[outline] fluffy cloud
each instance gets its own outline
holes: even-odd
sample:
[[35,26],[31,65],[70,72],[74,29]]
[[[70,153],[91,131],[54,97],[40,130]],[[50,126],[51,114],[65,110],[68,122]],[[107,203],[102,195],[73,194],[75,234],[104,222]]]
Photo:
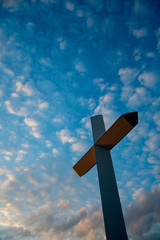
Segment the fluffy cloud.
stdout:
[[127,105],[132,108],[138,107],[143,105],[147,105],[150,101],[150,97],[149,94],[146,89],[142,87],[138,87],[137,89],[136,87],[134,94],[130,96],[130,99],[129,97]]
[[76,138],[72,136],[71,132],[67,129],[63,129],[59,132],[56,132],[56,133],[59,137],[61,141],[63,144],[68,143],[72,143],[76,141]]
[[35,120],[32,118],[25,118],[24,121],[25,124],[31,128],[31,134],[36,138],[41,138],[42,137],[40,132],[39,131],[38,126],[39,128],[39,123]]
[[[135,202],[126,207],[125,212],[125,218],[127,226],[128,231],[131,238],[131,239],[136,240],[158,240],[160,237],[159,231],[160,227],[160,207],[159,203],[160,195],[160,190],[159,188],[155,188],[150,191],[151,192],[146,192],[142,189],[138,189],[133,195]],[[155,229],[154,226],[158,226]]]
[[11,101],[10,100],[6,100],[8,101],[5,101],[5,105],[7,109],[8,112],[15,115],[20,116],[27,116],[28,115],[28,111],[26,107],[20,107],[18,110],[15,106],[14,108],[13,105]]
[[86,99],[88,98],[80,97],[79,100],[78,100],[81,106],[88,106],[88,107],[91,111],[95,106],[95,100],[92,98]]
[[102,114],[104,118],[104,123],[105,121],[106,126],[110,126],[113,122],[115,118],[116,120],[117,115],[116,111],[113,110],[111,110],[115,108],[113,102],[114,104],[115,95],[111,92],[109,92],[104,95],[105,96],[100,96],[99,99],[99,103],[94,112],[95,115]]
[[77,143],[73,143],[72,146],[72,151],[75,152],[80,152],[78,153],[85,152],[87,148],[87,146],[89,144],[87,144],[83,142],[79,142]]
[[93,80],[93,83],[100,88],[100,89],[102,92],[105,88],[106,90],[106,88],[108,84],[109,83],[104,83],[104,79],[102,78],[97,78]]
[[123,68],[119,69],[118,73],[122,82],[125,84],[123,85],[129,85],[135,80],[139,73],[139,70],[134,68],[133,69],[129,67],[125,68]]
[[23,84],[23,83],[19,81],[17,82],[16,83],[16,92],[22,92],[26,95],[28,96],[32,96],[34,92],[30,85],[28,84],[30,83]]
[[75,64],[75,68],[78,72],[82,73],[86,72],[86,68],[82,62],[79,62]]
[[159,79],[158,75],[154,72],[149,72],[145,71],[145,72],[140,75],[139,75],[138,79],[141,83],[143,85],[146,87],[151,88],[155,86]]
[[43,102],[38,105],[39,110],[43,110],[48,108],[49,104],[47,102]]
[[65,7],[68,9],[66,10],[73,11],[74,9],[74,3],[72,2],[67,1],[66,3],[65,1]]
[[70,201],[68,200],[60,200],[60,201],[57,205],[57,207],[63,210],[64,210],[70,207]]
[[53,147],[52,151],[55,157],[56,156],[60,153],[59,152],[58,149],[54,148]]
[[140,29],[133,29],[133,31],[132,32],[135,37],[139,39],[140,38],[144,37],[148,35],[148,32],[146,28],[142,28]]

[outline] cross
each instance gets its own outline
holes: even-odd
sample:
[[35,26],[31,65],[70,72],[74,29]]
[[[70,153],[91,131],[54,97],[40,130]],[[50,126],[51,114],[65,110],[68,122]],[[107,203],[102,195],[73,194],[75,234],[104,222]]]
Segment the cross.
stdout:
[[77,174],[81,177],[87,172],[97,163],[97,170],[98,174],[101,197],[104,222],[107,240],[128,240],[122,209],[115,176],[111,157],[110,150],[128,133],[135,127],[138,122],[138,112],[131,112],[121,115],[115,123],[114,123],[106,132],[102,115],[91,117],[91,121],[92,129],[94,144],[84,156],[75,164],[73,168]]

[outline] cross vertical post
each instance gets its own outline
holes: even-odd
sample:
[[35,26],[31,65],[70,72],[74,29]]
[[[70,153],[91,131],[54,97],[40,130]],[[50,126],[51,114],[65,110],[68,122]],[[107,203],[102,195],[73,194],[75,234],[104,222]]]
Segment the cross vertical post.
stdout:
[[110,150],[137,125],[138,121],[138,112],[132,112],[121,115],[113,125],[112,125],[106,132],[102,115],[92,117],[91,120],[94,144],[88,151],[73,167],[75,171],[80,177],[87,173],[96,163],[97,167],[99,182],[102,204],[103,213],[105,229],[106,230],[107,240],[128,240],[125,224],[123,216],[122,209],[119,196],[117,184],[111,157]]
[[[128,240],[126,229],[123,216],[117,185],[112,162],[110,151],[100,146],[95,146],[95,151],[97,167],[99,183],[100,190],[101,196],[102,206],[104,221],[107,240],[118,240],[116,239]],[[105,132],[105,127],[104,125],[103,118],[100,114],[100,116],[95,116],[91,118],[91,122],[93,135],[94,145],[98,140]]]

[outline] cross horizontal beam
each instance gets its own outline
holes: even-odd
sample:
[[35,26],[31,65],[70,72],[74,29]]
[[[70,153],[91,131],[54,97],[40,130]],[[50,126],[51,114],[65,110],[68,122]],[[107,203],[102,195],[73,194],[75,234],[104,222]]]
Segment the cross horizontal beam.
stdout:
[[96,163],[95,148],[94,146],[100,146],[109,150],[111,150],[119,141],[137,125],[138,121],[138,113],[136,112],[130,112],[132,113],[127,113],[120,116],[116,122],[102,135],[99,139],[89,150],[73,167],[73,168],[77,174],[81,177],[82,176],[90,170]]

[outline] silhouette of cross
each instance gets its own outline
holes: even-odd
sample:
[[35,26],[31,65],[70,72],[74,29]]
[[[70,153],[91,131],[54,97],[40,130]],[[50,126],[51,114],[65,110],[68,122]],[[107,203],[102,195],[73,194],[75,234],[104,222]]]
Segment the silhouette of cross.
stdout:
[[107,130],[106,132],[102,115],[91,117],[91,121],[92,129],[94,144],[84,156],[75,164],[73,168],[77,174],[81,177],[87,172],[96,164],[98,173],[99,182],[102,204],[102,208],[103,212],[104,222],[107,240],[128,240],[126,229],[121,206],[119,194],[113,167],[110,151],[119,141],[137,125],[138,121],[138,112],[132,112],[121,115],[115,123]]

